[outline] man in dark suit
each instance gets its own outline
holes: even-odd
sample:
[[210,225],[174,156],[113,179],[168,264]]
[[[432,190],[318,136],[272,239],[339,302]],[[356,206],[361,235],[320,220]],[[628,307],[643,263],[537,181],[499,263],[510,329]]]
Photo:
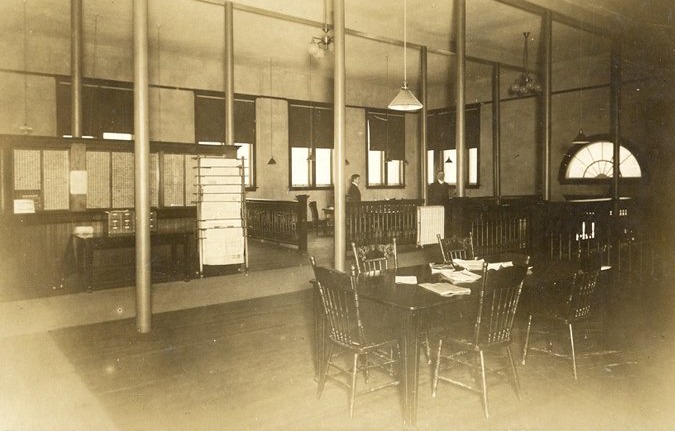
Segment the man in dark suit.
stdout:
[[436,181],[429,186],[428,191],[427,201],[428,205],[441,205],[446,206],[449,202],[449,198],[450,186],[444,182],[444,171],[438,171],[436,177]]
[[361,194],[359,189],[360,175],[356,174],[352,174],[350,179],[351,183],[348,190],[347,197],[347,202],[361,202]]

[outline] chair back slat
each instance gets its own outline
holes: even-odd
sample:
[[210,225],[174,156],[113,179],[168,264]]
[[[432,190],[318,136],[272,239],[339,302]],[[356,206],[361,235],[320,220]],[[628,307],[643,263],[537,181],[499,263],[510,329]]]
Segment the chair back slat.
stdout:
[[462,238],[454,236],[447,238],[441,238],[441,234],[437,234],[438,241],[445,264],[446,263],[452,263],[453,259],[472,259],[476,256],[474,255],[473,238],[470,232],[468,237]]
[[516,312],[522,289],[523,282],[527,271],[528,258],[525,265],[516,265],[495,270],[487,270],[487,262],[483,267],[483,280],[479,295],[477,316],[474,331],[474,344],[483,346],[494,344],[511,342],[512,330]]
[[314,266],[314,271],[323,306],[323,310],[329,327],[329,336],[334,342],[347,346],[365,346],[365,337],[359,311],[359,301],[356,286],[356,276],[319,266]]
[[357,268],[357,273],[362,275],[371,276],[379,275],[388,269],[396,269],[398,266],[396,240],[394,237],[392,243],[364,245],[358,246],[352,241],[352,248]]
[[592,312],[596,297],[597,287],[597,280],[599,273],[598,268],[587,272],[579,271],[573,276],[570,292],[567,303],[566,317],[568,321],[577,321],[589,317]]

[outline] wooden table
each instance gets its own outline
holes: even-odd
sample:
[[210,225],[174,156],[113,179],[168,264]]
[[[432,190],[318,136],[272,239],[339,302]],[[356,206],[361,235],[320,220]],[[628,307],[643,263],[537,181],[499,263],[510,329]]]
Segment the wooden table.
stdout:
[[[401,317],[398,331],[400,335],[402,389],[404,400],[404,426],[414,428],[416,424],[418,399],[420,329],[420,323],[424,317],[449,304],[460,306],[476,299],[476,291],[481,287],[482,279],[472,283],[456,283],[472,290],[471,295],[460,295],[449,297],[440,296],[416,284],[401,284],[395,282],[395,275],[414,275],[419,283],[440,281],[440,275],[432,275],[428,264],[397,268],[396,273],[390,271],[382,276],[363,278],[358,288],[359,298],[374,302],[398,311]],[[556,262],[539,262],[526,277],[524,284],[531,289],[543,287],[571,274],[579,266],[573,262],[558,261]],[[315,344],[317,348],[317,361],[322,358],[326,325],[323,320],[319,294],[315,288],[314,306],[316,333]],[[505,255],[503,260],[517,259]],[[490,259],[494,262],[502,260]],[[319,367],[317,362],[317,373]]]
[[[404,398],[404,425],[413,428],[416,424],[417,414],[419,367],[420,321],[427,313],[453,302],[470,301],[477,296],[473,292],[480,287],[480,281],[463,285],[472,289],[472,294],[447,297],[440,296],[418,285],[406,284],[396,284],[393,272],[383,276],[364,279],[363,283],[359,285],[359,297],[390,307],[401,313],[402,318],[399,330],[400,336],[402,385]],[[396,275],[413,275],[417,276],[418,283],[439,281],[439,275],[432,275],[429,264],[398,268]]]
[[[135,248],[135,235],[118,236],[73,234],[73,249],[75,268],[87,290],[92,290],[92,284],[94,265],[94,253],[98,250],[128,248]],[[150,237],[152,246],[161,245],[171,245],[171,259],[172,265],[171,269],[175,275],[175,268],[177,249],[179,245],[183,247],[183,268],[186,279],[190,279],[192,263],[193,234],[188,232],[165,232],[161,233],[152,233]]]

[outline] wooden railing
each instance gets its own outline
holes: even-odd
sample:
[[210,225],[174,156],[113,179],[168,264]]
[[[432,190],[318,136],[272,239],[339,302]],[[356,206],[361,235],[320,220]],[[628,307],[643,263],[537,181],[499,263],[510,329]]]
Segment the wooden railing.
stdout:
[[386,200],[380,201],[348,202],[346,208],[346,240],[347,244],[354,242],[358,244],[367,244],[388,243],[395,237],[398,244],[415,244],[417,236],[417,206],[423,204],[423,200]]
[[509,252],[516,252],[531,253],[533,248],[533,236],[534,232],[533,219],[533,209],[537,201],[530,198],[522,198],[503,201],[492,198],[455,198],[446,209],[446,236],[451,235],[462,237],[472,234],[474,243],[474,248],[476,255],[488,255]]
[[633,271],[654,266],[655,262],[653,243],[658,241],[642,220],[644,208],[637,200],[620,200],[616,209],[614,201],[605,199],[580,201],[546,202],[534,197],[521,197],[499,200],[492,198],[455,198],[446,209],[446,235],[465,236],[472,233],[476,255],[487,255],[508,252],[520,252],[552,259],[575,259],[581,256],[597,253],[601,255],[603,264],[612,265],[620,271]]
[[298,195],[295,201],[289,201],[262,199],[246,199],[247,232],[249,237],[280,243],[295,245],[301,251],[307,251],[307,195]]

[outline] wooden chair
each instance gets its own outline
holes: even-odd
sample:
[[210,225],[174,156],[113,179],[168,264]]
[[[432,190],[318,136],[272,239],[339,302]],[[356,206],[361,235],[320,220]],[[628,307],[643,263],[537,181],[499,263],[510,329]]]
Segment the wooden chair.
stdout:
[[[466,328],[464,336],[461,335],[461,328],[449,328],[448,332],[440,339],[437,352],[432,387],[432,397],[437,395],[438,380],[441,380],[481,394],[485,417],[489,417],[488,404],[487,373],[495,374],[504,378],[511,377],[517,394],[520,400],[520,386],[510,347],[514,319],[528,265],[516,265],[488,271],[486,262],[483,266],[483,276],[478,298],[475,320],[472,327]],[[500,368],[485,368],[485,351],[507,351],[508,365]],[[463,381],[449,372],[459,365],[468,367],[472,376],[480,376],[480,383]],[[448,347],[449,353],[442,352],[444,345]],[[441,374],[445,369],[448,374]],[[449,366],[443,369],[446,362]]]
[[[599,268],[594,267],[587,271],[579,270],[571,278],[560,284],[555,291],[549,291],[533,302],[533,307],[530,311],[522,356],[522,364],[525,365],[528,350],[534,350],[543,352],[552,356],[563,357],[571,359],[574,378],[577,379],[577,367],[574,337],[574,325],[589,319],[592,315],[597,302]],[[553,352],[551,343],[547,343],[547,348],[530,347],[530,336],[535,318],[564,325],[568,328],[571,348],[570,355]]]
[[470,233],[466,238],[459,238],[453,235],[451,238],[441,238],[441,234],[436,234],[441,251],[443,257],[444,263],[452,263],[453,259],[471,259],[475,258],[474,251],[472,234]]
[[[357,394],[367,393],[399,384],[399,380],[395,376],[394,364],[398,361],[399,351],[398,338],[391,333],[391,327],[378,328],[375,324],[367,325],[368,316],[362,316],[359,302],[356,271],[352,265],[351,275],[316,265],[315,260],[312,256],[311,260],[320,294],[324,314],[328,327],[328,338],[324,356],[321,360],[317,397],[320,398],[324,388],[326,380],[330,380],[349,390],[349,415],[353,418],[354,402],[357,392],[357,375],[363,372],[366,388]],[[351,355],[350,360],[341,361],[340,353],[347,353]],[[372,322],[380,321],[379,316],[372,316]]]
[[385,244],[378,244],[358,246],[352,241],[352,248],[356,264],[357,273],[361,275],[370,276],[378,275],[388,269],[395,269],[398,267],[397,254],[396,239],[394,238],[391,243]]
[[327,220],[319,218],[319,215],[316,201],[310,201],[309,204],[310,212],[314,229],[317,236],[320,236],[320,234],[326,234],[328,226],[327,225]]

